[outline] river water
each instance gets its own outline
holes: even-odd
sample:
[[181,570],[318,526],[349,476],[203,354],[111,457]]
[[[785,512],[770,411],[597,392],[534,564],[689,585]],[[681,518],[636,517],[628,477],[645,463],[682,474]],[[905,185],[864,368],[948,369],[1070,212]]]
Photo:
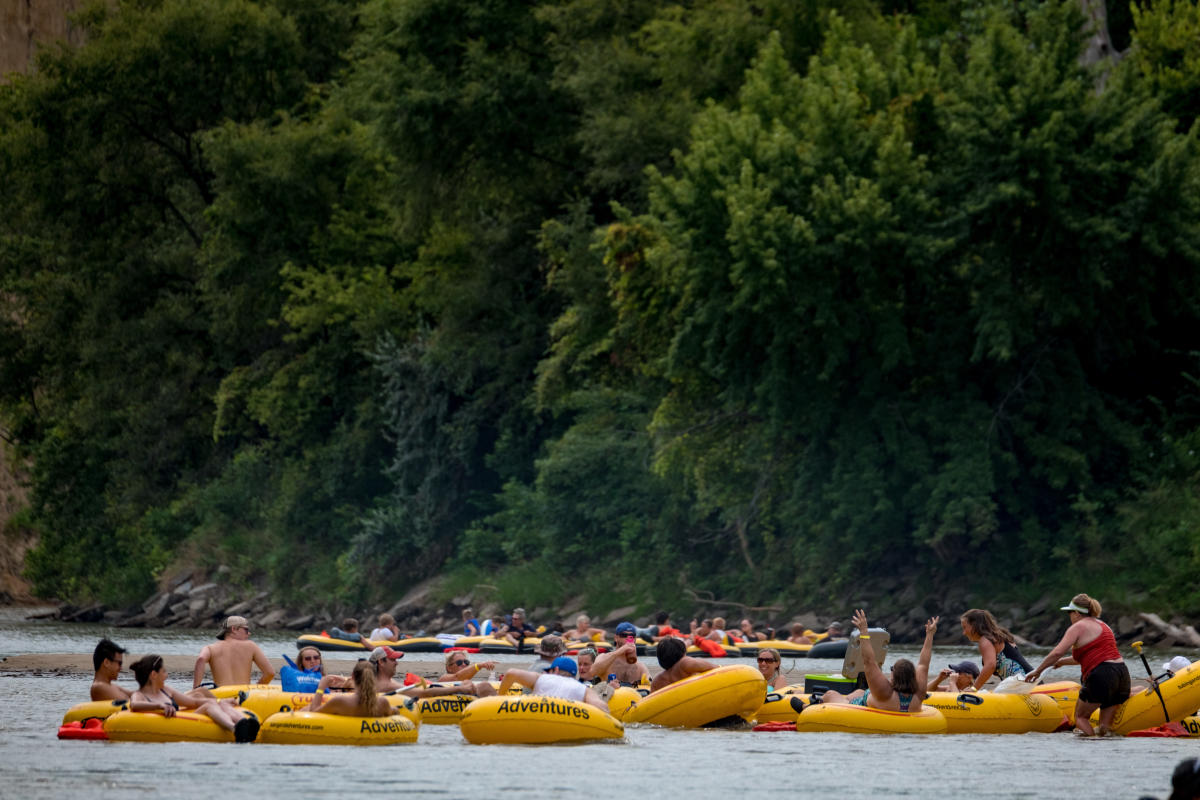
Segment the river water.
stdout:
[[[557,746],[468,745],[455,726],[422,726],[417,744],[385,748],[59,741],[54,734],[66,708],[86,699],[87,677],[4,672],[0,663],[0,681],[6,701],[0,714],[0,798],[89,798],[113,791],[124,797],[211,798],[296,796],[305,800],[381,791],[409,796],[482,799],[499,794],[535,798],[612,794],[617,797],[660,796],[681,792],[691,797],[728,795],[836,797],[845,800],[903,797],[945,799],[1094,797],[1113,798],[1167,797],[1172,769],[1182,758],[1200,755],[1200,739],[1083,739],[1072,734],[921,736],[868,736],[629,727],[624,742]],[[214,636],[212,631],[122,629],[26,620],[20,610],[0,609],[0,657],[28,653],[87,653],[106,634],[134,653],[193,655]],[[271,657],[295,653],[294,634],[255,630],[254,637]],[[841,662],[795,660],[791,680],[799,683],[803,672],[836,672]],[[979,656],[972,647],[937,648],[933,666]],[[896,645],[888,657],[916,657],[916,650]],[[172,686],[189,687],[190,675],[171,675]],[[1069,668],[1052,673],[1050,680],[1078,678]],[[1155,668],[1174,653],[1147,653]],[[499,656],[496,661],[529,662],[529,657]],[[1130,660],[1131,674],[1141,673],[1140,661]]]

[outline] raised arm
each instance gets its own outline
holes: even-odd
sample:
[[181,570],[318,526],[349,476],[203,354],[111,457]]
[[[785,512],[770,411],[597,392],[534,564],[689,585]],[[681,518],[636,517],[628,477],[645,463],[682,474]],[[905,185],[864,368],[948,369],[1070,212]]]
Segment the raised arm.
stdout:
[[594,661],[592,669],[592,675],[595,676],[605,677],[609,672],[609,667],[617,660],[618,656],[624,657],[627,647],[636,655],[636,645],[627,643],[606,653],[597,655]]
[[935,616],[929,619],[925,625],[925,637],[916,668],[918,685],[926,686],[928,679],[928,671],[932,656],[933,639],[937,629],[937,625],[940,618]]
[[876,661],[870,639],[868,622],[863,609],[857,609],[854,614],[852,620],[858,629],[860,634],[859,638],[865,676],[871,693],[879,700],[885,700],[891,696],[893,692],[891,683],[882,671]]

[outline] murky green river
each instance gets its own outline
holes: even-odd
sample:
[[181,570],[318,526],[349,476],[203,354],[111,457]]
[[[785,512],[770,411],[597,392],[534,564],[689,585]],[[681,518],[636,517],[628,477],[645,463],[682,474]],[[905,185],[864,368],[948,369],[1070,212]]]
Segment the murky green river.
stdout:
[[[883,799],[897,797],[953,799],[1090,797],[1111,798],[1167,797],[1171,771],[1182,758],[1200,755],[1200,740],[1134,738],[1087,740],[1068,734],[933,736],[874,736],[628,728],[625,742],[566,746],[471,746],[454,727],[423,725],[417,744],[384,748],[58,741],[55,732],[66,708],[86,699],[87,678],[6,673],[0,662],[0,682],[6,698],[0,718],[0,798],[166,797],[173,798],[293,797],[299,800],[372,794],[482,799],[500,795],[536,798],[579,796],[650,797],[786,796]],[[211,639],[213,632],[121,629],[25,620],[20,611],[0,609],[0,657],[26,653],[89,653],[100,636],[108,635],[134,652],[191,655]],[[271,657],[295,653],[294,635],[256,630],[254,636]],[[835,671],[841,663],[797,660],[792,674],[798,682],[804,672]],[[937,649],[934,665],[978,655],[965,646]],[[190,675],[171,675],[177,688],[190,686]],[[907,648],[896,646],[890,655],[916,657]],[[1156,666],[1170,653],[1147,653]],[[1052,674],[1051,678],[1078,678],[1067,669]],[[1131,673],[1141,674],[1140,662],[1131,662]],[[498,657],[517,664],[528,657]]]

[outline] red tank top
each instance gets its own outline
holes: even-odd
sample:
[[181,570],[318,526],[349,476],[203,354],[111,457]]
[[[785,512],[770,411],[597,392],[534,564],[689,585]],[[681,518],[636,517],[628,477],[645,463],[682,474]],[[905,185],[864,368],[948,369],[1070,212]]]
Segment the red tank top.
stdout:
[[1096,620],[1102,628],[1101,634],[1087,644],[1079,647],[1072,647],[1072,656],[1079,664],[1081,668],[1081,678],[1085,679],[1095,667],[1106,661],[1115,660],[1120,660],[1121,657],[1116,645],[1114,636],[1110,628],[1103,621]]

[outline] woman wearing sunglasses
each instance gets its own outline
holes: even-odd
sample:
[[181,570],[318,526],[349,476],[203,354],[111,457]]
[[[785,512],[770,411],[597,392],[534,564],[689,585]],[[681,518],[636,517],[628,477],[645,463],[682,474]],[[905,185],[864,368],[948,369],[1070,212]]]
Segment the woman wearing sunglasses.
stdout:
[[446,653],[445,660],[445,672],[439,680],[444,681],[465,681],[472,680],[482,671],[491,671],[495,669],[495,662],[487,661],[471,664],[467,654],[462,651],[451,650]]
[[780,653],[776,650],[768,648],[759,651],[757,657],[757,667],[767,682],[767,690],[780,689],[787,685],[785,677],[780,670],[781,658]]

